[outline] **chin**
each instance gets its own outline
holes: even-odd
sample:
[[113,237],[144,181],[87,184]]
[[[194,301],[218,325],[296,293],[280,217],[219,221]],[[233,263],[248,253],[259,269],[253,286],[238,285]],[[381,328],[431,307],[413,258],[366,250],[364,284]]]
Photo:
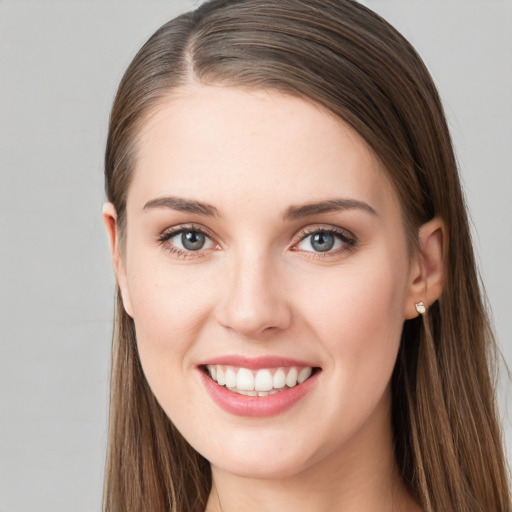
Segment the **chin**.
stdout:
[[260,456],[252,458],[246,457],[243,458],[235,456],[223,459],[217,464],[212,460],[212,467],[216,467],[223,471],[243,478],[265,480],[276,480],[289,478],[304,470],[308,467],[307,463],[299,457],[282,458],[280,455],[266,456],[264,457]]
[[275,431],[266,435],[261,431],[256,430],[241,439],[233,435],[231,443],[225,443],[222,439],[217,446],[223,449],[218,450],[210,446],[202,453],[209,461],[213,468],[245,478],[254,479],[285,479],[296,475],[314,465],[325,457],[325,452],[329,452],[329,448],[321,445],[316,448],[301,436],[297,437],[290,433],[282,435]]

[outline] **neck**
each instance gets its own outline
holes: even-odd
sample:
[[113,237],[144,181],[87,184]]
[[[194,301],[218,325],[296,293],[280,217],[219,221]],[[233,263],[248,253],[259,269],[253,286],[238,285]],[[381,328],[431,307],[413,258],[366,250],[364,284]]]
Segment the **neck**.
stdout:
[[390,418],[387,414],[387,421],[379,428],[375,428],[375,422],[370,422],[343,446],[332,452],[315,464],[292,475],[281,478],[265,479],[257,479],[236,475],[212,465],[213,485],[206,512],[263,512],[279,510],[281,512],[331,512],[335,511],[352,512],[420,512],[420,509],[408,494],[399,475],[399,471],[394,457]]

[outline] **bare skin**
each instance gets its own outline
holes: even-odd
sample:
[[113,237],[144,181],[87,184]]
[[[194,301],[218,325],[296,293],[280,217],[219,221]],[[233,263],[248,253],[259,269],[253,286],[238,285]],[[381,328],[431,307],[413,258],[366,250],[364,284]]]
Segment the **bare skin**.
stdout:
[[[135,174],[128,193],[126,254],[120,255],[116,229],[116,212],[111,204],[105,205],[104,218],[112,243],[112,256],[126,311],[135,321],[140,359],[148,381],[161,406],[192,446],[211,462],[214,484],[207,512],[323,512],[337,510],[345,512],[419,512],[399,477],[392,450],[390,382],[404,320],[417,316],[415,302],[424,301],[427,306],[438,298],[442,287],[442,224],[435,219],[419,229],[419,254],[409,254],[399,201],[383,167],[365,143],[352,129],[310,102],[277,93],[193,84],[173,93],[156,110],[142,130]],[[220,408],[204,386],[207,361],[226,356],[258,360],[265,357],[292,358],[316,370],[307,393],[290,406],[263,417],[248,416]]]

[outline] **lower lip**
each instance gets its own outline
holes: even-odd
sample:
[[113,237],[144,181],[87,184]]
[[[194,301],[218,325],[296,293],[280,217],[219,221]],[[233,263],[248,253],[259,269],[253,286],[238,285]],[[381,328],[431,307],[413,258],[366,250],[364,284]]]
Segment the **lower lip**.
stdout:
[[224,387],[220,386],[205,374],[203,370],[199,369],[202,381],[208,393],[217,405],[227,412],[238,416],[255,417],[265,417],[277,415],[289,409],[308,393],[316,383],[320,370],[315,373],[303,383],[272,395],[268,395],[264,397],[253,397],[240,394],[230,391]]

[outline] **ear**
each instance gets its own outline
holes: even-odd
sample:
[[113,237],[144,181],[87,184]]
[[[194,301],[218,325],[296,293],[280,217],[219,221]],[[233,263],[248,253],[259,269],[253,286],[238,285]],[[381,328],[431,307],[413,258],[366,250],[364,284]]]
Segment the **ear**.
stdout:
[[442,220],[436,217],[419,228],[419,244],[416,252],[412,259],[410,271],[409,292],[406,302],[404,315],[407,320],[415,317],[419,314],[416,308],[416,304],[423,302],[426,309],[440,297],[443,289],[444,277],[444,250],[447,243],[446,229]]
[[133,317],[133,310],[129,293],[127,276],[125,266],[120,251],[119,236],[117,226],[117,213],[113,204],[108,202],[103,205],[103,221],[106,229],[110,244],[110,249],[112,262],[116,278],[121,294],[125,310],[129,316]]

